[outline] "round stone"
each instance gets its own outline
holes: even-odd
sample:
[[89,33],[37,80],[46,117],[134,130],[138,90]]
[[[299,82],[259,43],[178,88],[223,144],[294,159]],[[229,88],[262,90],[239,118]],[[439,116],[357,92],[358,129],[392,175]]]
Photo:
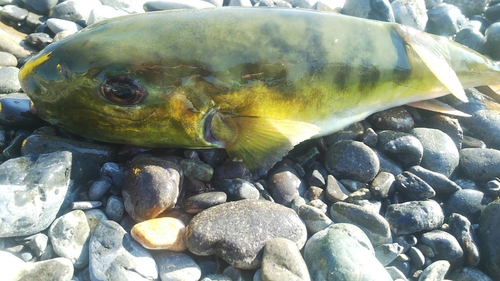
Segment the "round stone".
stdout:
[[259,253],[267,242],[272,239],[278,237],[286,238],[294,242],[300,249],[304,245],[307,235],[306,227],[293,210],[278,204],[262,200],[241,200],[222,204],[210,208],[196,215],[189,224],[186,231],[187,246],[190,251],[197,255],[216,255],[232,265],[244,269],[256,268],[261,264],[261,258]]
[[389,223],[392,232],[396,235],[410,234],[425,230],[430,230],[438,228],[444,223],[444,214],[439,204],[433,200],[428,200],[426,201],[413,201],[397,204],[392,204],[387,207],[385,217]]
[[285,161],[283,161],[273,168],[270,172],[268,177],[269,189],[271,192],[273,197],[276,202],[286,206],[289,206],[294,198],[304,194],[306,190],[306,188],[301,178],[293,167],[292,163]]
[[377,174],[380,168],[379,160],[375,153],[366,145],[364,143],[356,141],[339,141],[328,148],[325,157],[325,167],[334,177],[342,179],[351,179],[363,182],[371,181]]
[[17,66],[18,63],[17,58],[13,55],[9,53],[5,52],[0,52],[0,67],[13,67]]
[[444,231],[436,229],[423,234],[420,240],[420,243],[427,246],[431,248],[434,254],[434,258],[437,260],[446,260],[453,264],[457,265],[461,265],[463,261],[463,251],[460,245],[454,236]]
[[396,107],[394,108],[388,109],[374,114],[368,118],[369,122],[376,128],[382,130],[404,131],[408,131],[414,128],[414,121],[408,111],[403,107]]
[[184,253],[180,253],[168,251],[163,251],[154,257],[157,264],[159,272],[159,276],[161,280],[168,280],[191,281],[195,281],[200,280],[201,274],[201,269],[192,258],[188,255]]
[[263,251],[262,268],[260,276],[262,281],[281,280],[298,280],[309,281],[310,279],[308,268],[301,254],[299,249],[295,243],[285,238],[275,238],[266,243]]
[[458,191],[454,193],[444,202],[443,207],[444,215],[449,216],[454,213],[460,214],[464,216],[473,224],[477,223],[480,215],[488,203],[487,199],[482,191],[468,189],[464,189]]
[[141,222],[133,226],[130,232],[133,238],[145,248],[155,250],[167,250],[179,252],[186,250],[186,245],[184,237],[185,231],[185,225],[181,220],[169,217],[162,217]]
[[493,149],[471,148],[467,148],[460,151],[460,167],[465,176],[470,178],[475,181],[486,182],[494,179],[500,176],[500,150]]
[[408,133],[391,131],[386,130],[378,133],[379,143],[378,141],[377,149],[391,157],[399,163],[404,167],[410,167],[415,165],[419,165],[422,159],[424,150],[422,145],[420,141],[414,136]]

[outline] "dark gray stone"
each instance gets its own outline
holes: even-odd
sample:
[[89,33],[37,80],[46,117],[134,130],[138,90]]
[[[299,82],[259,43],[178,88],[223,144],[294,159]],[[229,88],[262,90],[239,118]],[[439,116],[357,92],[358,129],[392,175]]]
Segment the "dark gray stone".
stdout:
[[90,200],[100,200],[102,196],[107,193],[110,189],[112,185],[112,184],[109,178],[103,178],[101,179],[93,182],[89,189],[88,196]]
[[493,280],[480,270],[474,267],[463,267],[458,270],[454,272],[452,276],[450,276],[451,279],[455,281],[493,281]]
[[343,281],[354,280],[393,280],[387,272],[382,264],[376,259],[373,247],[365,233],[359,228],[353,225],[344,223],[336,223],[326,229],[315,234],[307,242],[304,251],[304,257],[310,273],[311,280],[339,280]]
[[195,195],[188,198],[182,203],[182,209],[186,212],[190,214],[196,214],[204,210],[209,208],[226,202],[227,200],[227,196],[225,192],[214,191],[216,192],[208,192]]
[[22,0],[26,9],[35,13],[41,14],[48,15],[48,12],[57,5],[58,1],[59,0],[39,0],[35,1],[29,0]]
[[425,201],[414,201],[398,204],[392,204],[388,206],[385,216],[386,220],[388,221],[392,231],[395,235],[399,235],[415,233],[424,230],[431,230],[440,227],[444,221],[444,215],[442,209],[436,201],[432,200]]
[[450,267],[450,262],[449,262],[445,260],[437,260],[431,264],[426,268],[423,270],[418,280],[420,281],[429,280],[444,280],[444,278]]
[[326,228],[333,223],[331,219],[320,209],[310,205],[305,204],[298,207],[298,211],[297,212],[299,216],[303,221],[308,229],[308,233],[311,235],[322,230]]
[[307,266],[301,254],[299,249],[295,243],[285,238],[274,238],[266,243],[263,252],[262,267],[260,279],[264,281],[279,280],[294,280],[298,281],[301,280],[306,281],[311,280]]
[[53,259],[28,264],[27,268],[18,275],[16,280],[45,280],[62,281],[71,280],[73,275],[74,271],[73,265],[69,259],[61,257],[58,257]]
[[133,239],[120,225],[113,221],[107,220],[99,223],[90,239],[90,258],[89,271],[91,280],[108,280],[112,281],[131,280],[153,280],[158,278],[158,272],[156,264],[150,253]]
[[494,179],[500,177],[500,150],[492,149],[471,148],[467,148],[460,151],[460,168],[464,175],[475,181],[482,182],[486,182]]
[[196,180],[203,181],[209,181],[212,177],[214,172],[213,168],[209,165],[204,163],[204,162],[198,160],[186,159],[182,159],[180,162],[181,167],[183,172],[186,177],[189,177]]
[[378,150],[386,154],[395,160],[403,166],[401,167],[408,167],[420,164],[423,156],[423,147],[420,141],[414,136],[408,133],[385,130],[378,133],[379,142],[377,146]]
[[106,216],[111,220],[116,221],[114,222],[119,222],[122,220],[124,213],[124,207],[123,198],[119,197],[113,195],[108,198],[106,206]]
[[427,246],[431,248],[434,253],[434,259],[439,260],[446,260],[455,265],[462,265],[464,258],[464,254],[462,249],[456,238],[452,235],[444,231],[435,229],[429,232],[424,233],[420,239],[420,243]]
[[80,1],[70,0],[59,3],[55,6],[51,12],[51,17],[65,20],[77,23],[81,25],[86,26],[90,13],[94,7],[97,7],[103,5],[97,0],[92,0]]
[[277,164],[270,172],[268,177],[269,189],[273,197],[276,202],[286,206],[290,205],[292,200],[296,197],[305,194],[306,188],[302,180],[299,176],[294,168],[292,163],[285,161],[282,162]]
[[497,199],[486,206],[479,219],[478,238],[481,256],[481,265],[486,269],[485,273],[493,279],[496,280],[500,279],[500,203],[500,199]]
[[394,14],[396,22],[404,25],[412,27],[419,30],[424,30],[428,19],[426,11],[426,6],[424,0],[394,0],[391,4]]
[[262,200],[242,200],[226,203],[212,207],[196,215],[187,227],[186,238],[186,243],[189,250],[196,255],[216,255],[230,264],[243,269],[257,268],[261,262],[260,251],[269,240],[278,237],[286,238],[294,242],[300,249],[304,245],[307,235],[306,227],[297,215],[292,209],[277,204]]
[[33,234],[47,228],[55,218],[64,201],[70,185],[70,173],[72,166],[72,158],[71,153],[64,151],[50,154],[26,156],[9,160],[0,165],[0,207],[0,237],[24,236]]
[[260,195],[259,191],[256,188],[253,184],[245,180],[241,179],[226,179],[217,183],[217,189],[226,193],[228,201],[233,201],[247,199],[259,199]]
[[486,38],[479,30],[475,30],[467,28],[460,30],[456,35],[454,40],[459,43],[468,47],[480,53],[481,53],[485,54],[487,51]]
[[[55,34],[62,32],[76,33],[78,31],[82,29],[82,26],[74,22],[66,20],[55,18],[49,18],[46,23],[50,30]],[[62,2],[65,3],[67,2]]]
[[404,248],[400,245],[397,243],[392,243],[390,244],[383,244],[378,246],[374,248],[375,254],[375,255],[379,261],[382,265],[386,266],[396,259],[399,255],[403,253]]
[[0,11],[0,17],[1,15],[3,21],[6,22],[12,22],[18,24],[24,20],[25,20],[28,14],[28,10],[19,7],[15,5],[4,5]]
[[456,6],[443,3],[427,11],[428,16],[427,29],[426,27],[427,32],[443,36],[451,36],[456,34],[460,29],[466,20],[459,9]]
[[420,178],[412,173],[406,171],[401,174],[396,176],[394,184],[395,189],[403,196],[411,200],[423,200],[428,199],[434,197],[436,193],[432,187]]
[[474,230],[472,229],[470,221],[466,217],[459,214],[453,213],[447,219],[449,227],[448,232],[456,238],[464,252],[465,261],[465,265],[470,266],[477,266],[480,260],[479,247],[477,243],[477,239]]
[[394,108],[388,109],[374,114],[369,117],[368,120],[374,127],[380,130],[405,131],[408,131],[414,128],[414,121],[408,111],[403,107],[396,107]]
[[479,110],[474,112],[473,112],[471,117],[462,119],[462,123],[472,135],[472,136],[481,140],[489,147],[492,148],[500,149],[500,112],[492,110]]
[[464,189],[458,191],[453,194],[444,202],[443,206],[443,210],[446,216],[449,216],[453,213],[461,214],[467,218],[472,224],[476,224],[478,220],[481,213],[489,202],[489,201],[485,196],[483,192],[476,190]]
[[408,169],[408,173],[409,171],[423,180],[433,188],[437,195],[443,198],[447,198],[456,191],[461,190],[461,187],[454,182],[450,180],[445,176],[443,174],[431,171],[420,166],[413,166]]

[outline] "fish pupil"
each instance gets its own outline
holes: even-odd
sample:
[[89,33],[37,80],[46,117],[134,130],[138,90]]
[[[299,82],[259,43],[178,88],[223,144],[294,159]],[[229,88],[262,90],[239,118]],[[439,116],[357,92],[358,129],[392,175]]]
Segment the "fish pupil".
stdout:
[[102,95],[107,99],[112,102],[119,105],[134,105],[138,104],[146,98],[147,94],[146,90],[142,87],[138,81],[130,77],[126,76],[115,76],[104,80],[100,87]]

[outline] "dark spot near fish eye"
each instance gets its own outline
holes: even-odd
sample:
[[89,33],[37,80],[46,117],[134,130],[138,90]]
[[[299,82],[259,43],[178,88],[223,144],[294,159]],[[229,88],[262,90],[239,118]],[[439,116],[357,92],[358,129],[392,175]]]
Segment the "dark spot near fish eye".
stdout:
[[358,89],[361,91],[371,90],[371,89],[375,88],[380,77],[380,70],[375,66],[366,67],[368,66],[362,66],[360,72],[360,80],[358,85]]
[[134,105],[138,104],[145,99],[147,95],[146,91],[137,80],[127,76],[117,76],[108,78],[103,81],[100,87],[101,92],[104,97],[110,101],[116,104],[121,105]]

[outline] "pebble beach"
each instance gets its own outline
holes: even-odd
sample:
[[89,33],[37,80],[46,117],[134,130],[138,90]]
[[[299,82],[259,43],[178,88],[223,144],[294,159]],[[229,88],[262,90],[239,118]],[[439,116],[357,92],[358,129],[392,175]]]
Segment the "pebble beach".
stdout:
[[180,280],[184,281],[261,280],[427,280],[485,281],[500,280],[500,115],[499,98],[485,87],[465,89],[469,102],[465,103],[450,95],[438,99],[470,117],[456,117],[406,106],[402,106],[379,112],[334,134],[301,143],[265,174],[252,174],[242,161],[229,158],[223,149],[145,148],[99,142],[73,135],[38,118],[29,110],[30,100],[22,91],[18,78],[19,70],[30,57],[46,47],[96,22],[128,14],[177,9],[210,9],[226,6],[242,6],[257,9],[272,7],[316,10],[381,21],[395,22],[451,39],[495,60],[500,60],[500,0],[319,0],[171,0],[155,1],[133,0],[0,0],[0,181],[0,280]]

